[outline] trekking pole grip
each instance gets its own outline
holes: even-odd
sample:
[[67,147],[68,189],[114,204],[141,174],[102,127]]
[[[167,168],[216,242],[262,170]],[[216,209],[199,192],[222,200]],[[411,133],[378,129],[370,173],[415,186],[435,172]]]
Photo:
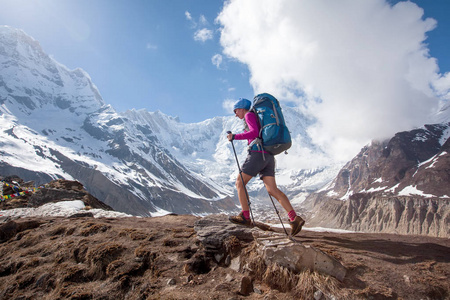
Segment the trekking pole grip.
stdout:
[[[232,131],[227,131],[227,134],[232,134]],[[233,139],[229,142],[233,143]],[[233,144],[233,146],[234,146],[234,145]]]

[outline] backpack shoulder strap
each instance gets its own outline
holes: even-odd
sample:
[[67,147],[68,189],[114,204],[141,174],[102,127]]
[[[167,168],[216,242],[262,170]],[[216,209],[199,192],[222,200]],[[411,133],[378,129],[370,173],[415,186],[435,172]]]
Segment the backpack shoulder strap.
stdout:
[[256,118],[259,128],[259,130],[258,137],[261,138],[262,134],[262,126],[261,121],[255,108],[253,107],[248,111],[254,114]]

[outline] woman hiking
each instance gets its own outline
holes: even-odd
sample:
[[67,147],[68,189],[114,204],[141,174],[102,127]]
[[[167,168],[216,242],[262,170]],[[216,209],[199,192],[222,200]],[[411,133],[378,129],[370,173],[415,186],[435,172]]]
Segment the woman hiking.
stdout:
[[[301,230],[305,222],[301,217],[297,215],[286,195],[278,189],[275,179],[275,159],[273,155],[265,151],[249,150],[247,157],[241,168],[242,172],[238,176],[236,180],[236,186],[239,200],[242,210],[240,214],[236,216],[230,216],[229,220],[233,223],[248,226],[252,225],[250,218],[249,206],[247,196],[246,186],[249,181],[258,174],[263,182],[268,192],[271,196],[275,197],[288,214],[289,219],[289,223],[291,227],[291,236],[298,234]],[[250,112],[251,102],[241,97],[234,105],[233,109],[237,118],[245,120],[245,129],[243,133],[236,134],[228,133],[227,137],[229,141],[238,140],[247,140],[249,145],[255,139],[259,137],[260,126],[257,119],[258,117],[254,112]]]

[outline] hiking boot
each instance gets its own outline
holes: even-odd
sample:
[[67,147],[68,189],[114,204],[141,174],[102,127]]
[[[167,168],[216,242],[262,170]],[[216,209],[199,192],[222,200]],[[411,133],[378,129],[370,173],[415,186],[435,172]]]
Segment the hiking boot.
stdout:
[[247,226],[252,226],[252,223],[250,219],[246,219],[243,215],[242,211],[239,215],[235,216],[229,216],[229,221],[235,224],[237,224]]
[[305,223],[305,219],[304,221],[300,216],[296,216],[294,220],[295,221],[289,221],[289,223],[291,227],[291,236],[295,236],[297,234],[301,231],[302,227]]

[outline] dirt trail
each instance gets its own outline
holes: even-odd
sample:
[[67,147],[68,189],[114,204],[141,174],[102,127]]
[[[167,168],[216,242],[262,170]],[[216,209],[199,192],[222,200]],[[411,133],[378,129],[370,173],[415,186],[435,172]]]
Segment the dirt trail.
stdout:
[[350,271],[343,285],[351,289],[360,290],[364,293],[377,295],[381,298],[426,299],[450,299],[450,240],[446,239],[421,236],[411,236],[387,234],[366,234],[356,233],[348,234],[320,233],[304,231],[301,238],[304,244],[309,244],[316,247],[340,260]]

